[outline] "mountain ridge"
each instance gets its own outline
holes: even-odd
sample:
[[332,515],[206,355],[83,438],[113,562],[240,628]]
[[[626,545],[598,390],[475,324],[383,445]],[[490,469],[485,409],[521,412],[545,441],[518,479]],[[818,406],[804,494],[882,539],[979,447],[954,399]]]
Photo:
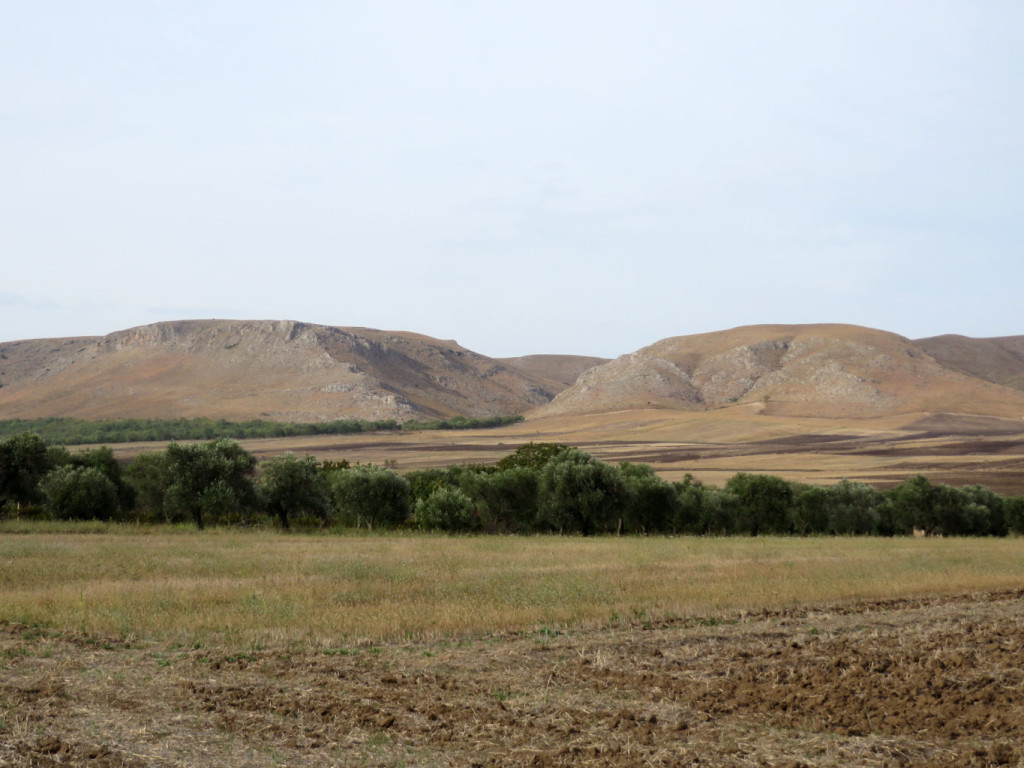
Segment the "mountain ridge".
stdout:
[[69,416],[80,418],[167,418],[203,416],[233,420],[325,421],[344,418],[401,420],[525,414],[528,419],[634,409],[715,410],[741,408],[774,415],[849,419],[905,413],[962,413],[1016,419],[1024,418],[1024,335],[979,340],[953,334],[914,341],[886,331],[845,324],[755,325],[702,334],[668,337],[612,360],[574,355],[532,355],[502,359],[486,357],[456,343],[411,332],[322,325],[289,320],[178,320],[135,327],[100,336],[0,342],[0,419]]

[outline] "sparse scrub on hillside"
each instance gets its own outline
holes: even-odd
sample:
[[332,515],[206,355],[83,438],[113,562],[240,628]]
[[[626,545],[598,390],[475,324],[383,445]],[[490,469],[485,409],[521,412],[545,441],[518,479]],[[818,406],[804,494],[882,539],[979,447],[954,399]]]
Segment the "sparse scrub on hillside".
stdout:
[[6,517],[61,519],[131,520],[140,523],[177,523],[191,521],[196,525],[246,525],[391,529],[404,527],[494,533],[554,533],[589,536],[614,533],[640,535],[908,535],[915,531],[942,536],[999,536],[1024,532],[1024,497],[1007,498],[980,485],[957,488],[916,476],[888,491],[845,480],[833,486],[799,485],[771,475],[738,473],[721,489],[690,478],[669,484],[644,464],[609,465],[578,449],[556,444],[527,444],[493,465],[470,465],[413,471],[403,476],[391,468],[337,461],[319,464],[314,457],[288,454],[260,463],[237,442],[225,439],[193,444],[172,443],[164,451],[138,456],[123,469],[107,447],[71,455],[61,447],[49,447],[37,436],[20,435],[0,441],[0,509]]

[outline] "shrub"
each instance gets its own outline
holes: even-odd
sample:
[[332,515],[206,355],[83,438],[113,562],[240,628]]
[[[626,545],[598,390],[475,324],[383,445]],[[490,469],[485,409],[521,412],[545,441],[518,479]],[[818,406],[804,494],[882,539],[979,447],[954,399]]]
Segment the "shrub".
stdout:
[[614,531],[624,509],[627,495],[625,483],[617,469],[601,462],[584,452],[574,448],[563,450],[545,464],[540,474],[538,492],[538,523],[541,528],[562,533],[579,533],[586,535]]
[[109,520],[115,518],[119,507],[117,488],[105,474],[94,467],[88,467],[65,465],[49,472],[41,483],[42,492],[46,500],[46,506],[52,516],[59,519],[80,520]]
[[476,528],[479,521],[476,514],[476,505],[461,489],[449,487],[441,487],[436,489],[426,497],[417,500],[413,514],[413,522],[420,528],[446,531],[450,532],[469,531]]
[[737,473],[726,484],[724,489],[739,498],[740,508],[735,530],[740,533],[761,534],[782,534],[791,532],[791,510],[794,496],[793,487],[783,479],[775,476]]
[[262,465],[260,479],[257,487],[262,502],[268,513],[278,518],[283,528],[289,528],[291,519],[303,514],[311,516],[322,524],[328,521],[333,510],[325,476],[320,471],[317,460],[314,456],[308,455],[300,458],[291,452],[275,457]]
[[350,469],[329,472],[327,476],[331,496],[343,524],[354,527],[399,526],[407,521],[410,510],[410,483],[392,470],[371,466],[358,466]]

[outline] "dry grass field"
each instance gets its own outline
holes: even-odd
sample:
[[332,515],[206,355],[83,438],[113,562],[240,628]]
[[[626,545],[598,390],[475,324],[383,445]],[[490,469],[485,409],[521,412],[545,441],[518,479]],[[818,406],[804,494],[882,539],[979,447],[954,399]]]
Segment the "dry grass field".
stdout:
[[254,531],[138,531],[123,527],[70,526],[45,533],[8,523],[0,538],[0,766],[420,766],[511,765],[882,766],[1019,765],[1024,757],[1024,548],[1020,539],[606,539],[287,535]]

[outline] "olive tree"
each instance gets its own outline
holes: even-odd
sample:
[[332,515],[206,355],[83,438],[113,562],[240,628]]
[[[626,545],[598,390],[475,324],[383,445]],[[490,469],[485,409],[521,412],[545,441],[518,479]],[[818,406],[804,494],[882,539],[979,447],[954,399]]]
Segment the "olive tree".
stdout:
[[575,448],[568,448],[561,451],[546,463],[540,473],[538,488],[538,523],[540,527],[562,533],[579,533],[585,535],[614,531],[625,506],[627,495],[627,488],[618,470]]
[[54,466],[45,441],[39,435],[25,432],[0,441],[0,509],[8,503],[18,506],[35,501],[39,498],[39,484],[44,475]]
[[41,488],[48,512],[57,519],[82,520],[109,520],[116,517],[119,507],[118,489],[114,483],[101,471],[97,467],[65,465],[53,470],[45,476],[41,484]]
[[309,455],[300,458],[291,452],[275,457],[261,466],[261,474],[257,488],[264,506],[269,513],[278,517],[283,528],[289,529],[290,519],[302,513],[312,515],[325,522],[331,517],[332,506],[325,476],[321,473],[316,457]]
[[256,507],[256,497],[252,479],[256,463],[256,459],[233,440],[220,439],[205,443],[185,444],[171,443],[167,449],[167,471],[170,482],[164,503],[188,512],[201,530],[208,516],[244,515]]
[[397,526],[406,522],[410,513],[410,486],[407,480],[392,470],[371,466],[358,466],[328,473],[328,482],[331,496],[343,522],[354,527]]

